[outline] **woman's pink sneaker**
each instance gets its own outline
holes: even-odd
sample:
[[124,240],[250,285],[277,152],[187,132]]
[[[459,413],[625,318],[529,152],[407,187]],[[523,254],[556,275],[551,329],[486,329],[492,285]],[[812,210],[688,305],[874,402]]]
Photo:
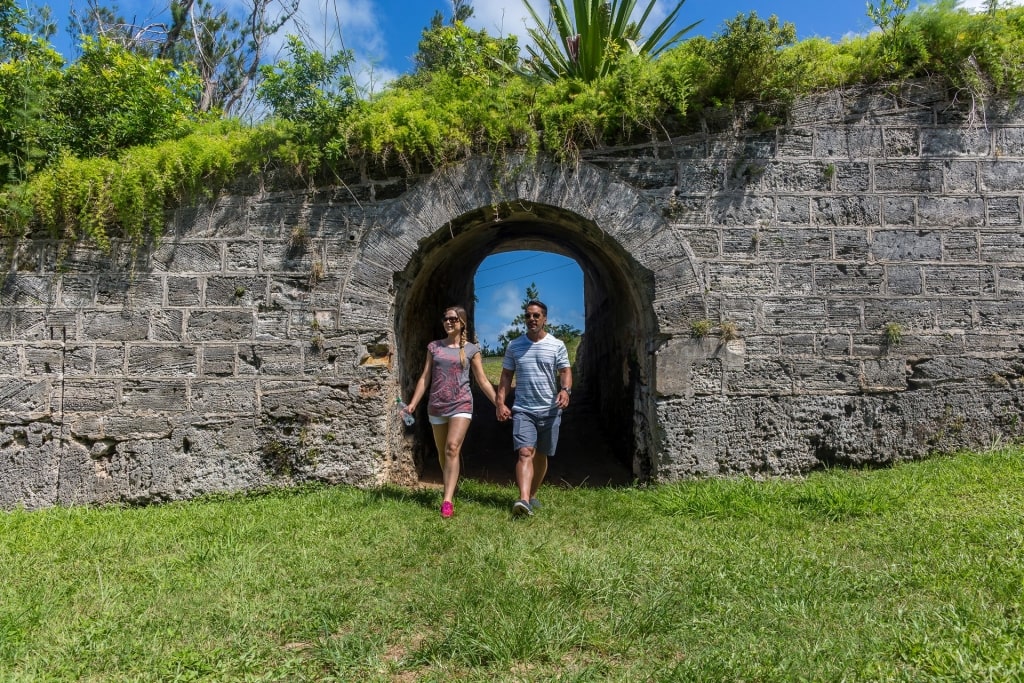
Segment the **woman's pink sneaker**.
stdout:
[[454,513],[454,508],[452,503],[448,501],[444,501],[441,506],[441,514],[442,518],[447,519],[452,517]]

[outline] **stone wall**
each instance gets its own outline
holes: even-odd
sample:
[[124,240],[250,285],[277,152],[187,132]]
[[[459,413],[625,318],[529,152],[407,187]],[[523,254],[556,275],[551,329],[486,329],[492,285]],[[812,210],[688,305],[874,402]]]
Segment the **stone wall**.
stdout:
[[901,91],[831,92],[797,103],[785,125],[757,132],[744,125],[745,112],[707,116],[701,134],[587,152],[577,164],[559,164],[547,159],[476,159],[426,175],[354,175],[335,187],[306,192],[252,192],[174,211],[161,244],[136,251],[117,243],[109,254],[39,238],[8,245],[9,264],[0,297],[0,507],[158,501],[314,479],[360,485],[413,482],[432,446],[426,426],[403,432],[391,409],[398,392],[409,395],[442,306],[473,299],[473,273],[488,253],[519,248],[551,250],[575,258],[584,273],[586,336],[578,361],[577,417],[605,432],[614,452],[641,479],[665,480],[713,474],[788,475],[837,464],[886,463],[964,447],[981,447],[1021,436],[1024,354],[1024,107],[1006,102],[977,113],[926,87],[911,85]]

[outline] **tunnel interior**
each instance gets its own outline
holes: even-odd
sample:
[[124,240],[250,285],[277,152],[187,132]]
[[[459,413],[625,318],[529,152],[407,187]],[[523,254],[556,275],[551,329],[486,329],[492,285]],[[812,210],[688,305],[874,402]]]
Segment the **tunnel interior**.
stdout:
[[[462,304],[470,315],[470,337],[475,337],[474,273],[488,254],[521,249],[556,253],[574,259],[582,271],[586,331],[576,355],[572,403],[564,413],[557,455],[552,459],[548,478],[571,485],[628,484],[649,474],[652,436],[646,419],[650,354],[646,341],[654,337],[653,276],[596,224],[566,210],[518,201],[513,205],[489,206],[463,215],[423,239],[405,270],[395,275],[395,325],[398,375],[402,396],[411,396],[424,363],[428,342],[444,336],[440,321],[444,306]],[[474,419],[463,449],[463,475],[504,483],[512,481],[514,464],[510,424],[496,422],[492,404],[475,390]],[[411,434],[414,460],[423,482],[440,475],[424,401]]]

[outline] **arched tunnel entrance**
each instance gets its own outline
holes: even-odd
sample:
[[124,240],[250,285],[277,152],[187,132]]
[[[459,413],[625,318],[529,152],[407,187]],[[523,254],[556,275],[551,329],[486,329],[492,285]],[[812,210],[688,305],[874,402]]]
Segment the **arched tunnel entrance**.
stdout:
[[[443,336],[440,320],[445,305],[464,304],[472,322],[475,316],[474,273],[488,254],[521,249],[552,252],[574,259],[582,270],[585,313],[585,334],[575,357],[573,402],[565,412],[557,456],[550,461],[548,480],[573,485],[622,485],[650,474],[653,435],[649,433],[648,404],[651,400],[646,378],[650,377],[648,341],[654,337],[656,325],[653,310],[653,276],[593,222],[563,209],[524,201],[473,210],[450,222],[420,242],[406,269],[395,275],[395,325],[402,396],[410,396],[424,363],[427,343]],[[463,449],[463,476],[504,483],[512,482],[514,462],[510,423],[497,423],[491,403],[477,391],[472,425]],[[422,482],[439,481],[440,473],[424,403],[413,430],[413,456]]]

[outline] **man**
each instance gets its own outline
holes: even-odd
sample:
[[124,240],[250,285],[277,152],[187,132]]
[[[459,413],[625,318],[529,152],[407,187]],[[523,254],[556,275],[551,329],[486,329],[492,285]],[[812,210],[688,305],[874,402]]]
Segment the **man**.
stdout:
[[[549,457],[555,455],[562,411],[571,402],[572,376],[567,350],[564,343],[546,332],[547,306],[540,301],[532,300],[525,305],[526,334],[511,341],[506,349],[496,399],[497,420],[504,421],[511,415],[513,422],[513,441],[517,456],[515,471],[520,498],[512,505],[513,516],[529,516],[540,505],[536,497],[537,491],[547,472]],[[504,404],[514,376],[516,380],[515,400],[511,410]]]

